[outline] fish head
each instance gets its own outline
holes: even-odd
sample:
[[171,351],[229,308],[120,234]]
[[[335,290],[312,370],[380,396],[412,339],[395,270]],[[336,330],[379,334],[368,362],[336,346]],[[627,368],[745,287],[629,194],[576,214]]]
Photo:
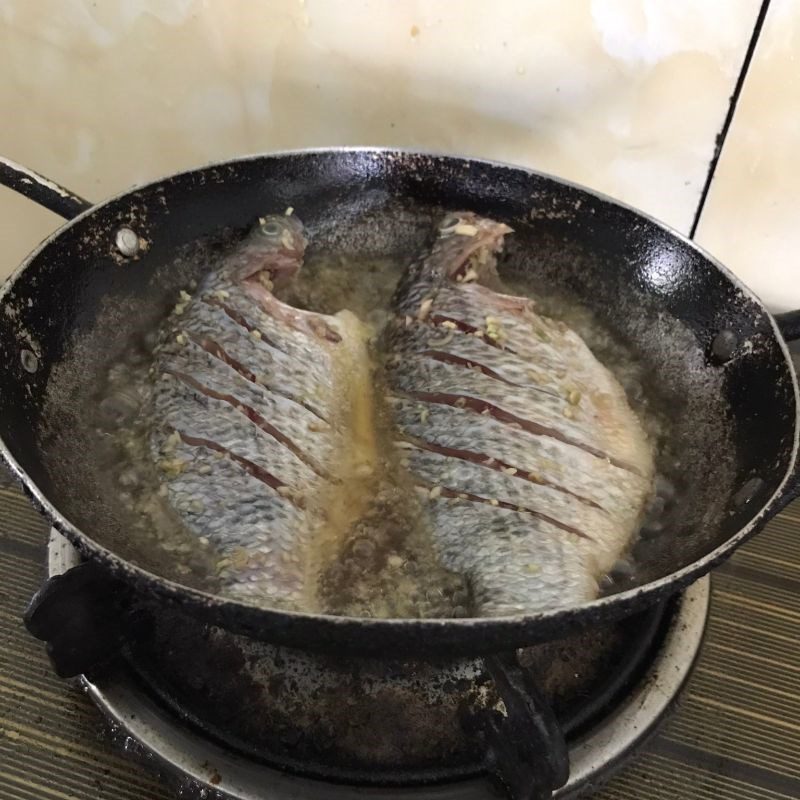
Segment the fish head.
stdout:
[[246,238],[230,266],[229,279],[236,283],[258,284],[269,290],[287,284],[300,269],[307,243],[302,222],[292,214],[262,216]]
[[504,236],[512,231],[511,227],[503,223],[482,217],[472,212],[448,212],[439,225],[436,249],[440,251],[439,263],[443,265],[445,273],[442,277],[459,282],[477,282],[489,285],[497,280],[496,261],[496,254],[502,250]]

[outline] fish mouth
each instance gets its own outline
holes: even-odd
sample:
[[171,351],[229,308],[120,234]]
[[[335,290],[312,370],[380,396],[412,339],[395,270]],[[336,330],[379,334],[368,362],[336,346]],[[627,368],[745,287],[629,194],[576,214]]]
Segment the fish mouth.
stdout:
[[[296,217],[278,217],[274,216],[259,219],[260,227],[251,233],[242,255],[242,262],[236,270],[236,279],[241,282],[260,286],[271,292],[274,287],[280,288],[288,284],[300,270],[308,242],[301,222]],[[267,225],[272,225],[276,231],[267,237],[259,232]]]
[[473,215],[452,216],[455,221],[440,230],[440,235],[446,236],[448,240],[458,248],[458,255],[452,260],[452,265],[448,270],[448,277],[457,282],[479,282],[496,277],[496,254],[502,251],[505,235],[514,232],[512,228],[504,223],[492,222],[488,224],[483,220],[475,219]]
[[288,285],[299,271],[305,248],[305,241],[300,241],[297,249],[293,249],[281,247],[266,254],[255,257],[249,265],[239,271],[238,279],[250,287],[259,287],[268,291]]
[[486,236],[484,240],[476,243],[465,251],[460,261],[450,273],[450,278],[458,282],[469,281],[471,269],[475,271],[474,280],[479,281],[493,273],[496,266],[496,254],[502,251],[504,235],[512,230],[509,228],[504,231]]

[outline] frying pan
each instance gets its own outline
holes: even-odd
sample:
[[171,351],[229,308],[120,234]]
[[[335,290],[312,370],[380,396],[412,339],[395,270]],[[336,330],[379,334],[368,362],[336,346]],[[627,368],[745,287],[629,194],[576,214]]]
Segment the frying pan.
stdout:
[[[170,176],[93,205],[13,162],[0,161],[0,182],[70,220],[32,252],[0,291],[0,452],[35,504],[92,565],[92,577],[72,581],[86,593],[105,580],[147,602],[176,605],[197,618],[263,641],[341,653],[437,653],[478,655],[511,650],[616,619],[659,602],[719,564],[798,493],[798,385],[785,340],[800,335],[799,313],[774,318],[745,286],[693,242],[638,211],[574,184],[521,168],[472,159],[379,149],[330,149],[264,155],[226,162]],[[442,210],[470,209],[512,225],[505,268],[521,274],[544,291],[565,293],[585,307],[649,369],[654,397],[674,413],[663,469],[679,487],[678,499],[667,530],[636,547],[637,581],[583,606],[507,618],[382,620],[281,612],[236,602],[166,578],[128,535],[114,495],[104,488],[90,446],[96,387],[133,336],[155,326],[188,280],[211,268],[218,253],[264,214],[295,207],[316,251],[410,260],[422,248]]]

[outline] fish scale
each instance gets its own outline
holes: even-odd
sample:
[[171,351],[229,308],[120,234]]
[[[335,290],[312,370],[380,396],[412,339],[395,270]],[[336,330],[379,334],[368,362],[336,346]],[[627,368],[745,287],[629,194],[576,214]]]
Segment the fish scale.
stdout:
[[218,573],[228,596],[246,601],[264,597],[277,607],[298,608],[306,603],[307,584],[300,546],[307,544],[303,512],[291,502],[210,448],[189,446],[181,443],[173,451],[174,458],[186,465],[180,473],[167,483],[169,501],[191,529],[199,532],[221,555]]
[[559,393],[557,382],[550,378],[551,372],[540,360],[535,371],[528,361],[510,352],[504,353],[502,360],[497,359],[494,345],[487,343],[485,339],[443,326],[435,326],[414,322],[410,324],[392,322],[389,333],[392,348],[411,353],[429,354],[435,358],[437,354],[454,356],[474,364],[477,369],[488,364],[500,381],[549,393],[563,399],[563,390]]
[[[389,406],[400,440],[397,444],[412,478],[426,490],[427,523],[444,567],[466,573],[472,587],[476,615],[527,613],[585,602],[598,594],[598,577],[610,568],[635,535],[654,482],[654,459],[651,445],[617,381],[576,334],[563,324],[537,315],[532,300],[501,293],[495,258],[509,227],[465,211],[446,218],[432,247],[409,267],[393,299],[398,318],[388,326],[385,337]],[[537,479],[511,473],[522,468]]]
[[[403,356],[393,367],[393,379],[397,388],[418,392],[421,385],[426,393],[461,394],[496,405],[512,414],[550,428],[556,428],[565,436],[575,441],[584,441],[595,449],[612,452],[617,460],[635,462],[640,441],[631,437],[627,420],[607,413],[623,404],[627,406],[625,398],[610,388],[608,380],[591,382],[576,369],[563,380],[543,386],[533,381],[510,383],[465,365],[441,360],[449,355],[458,355],[459,338],[473,338],[462,333],[443,346],[436,347],[433,356],[425,348],[419,353],[416,341],[399,341],[398,348],[402,348]],[[480,358],[468,359],[475,367],[485,367],[493,373],[507,372],[519,364],[519,358],[490,345]],[[544,368],[532,357],[529,363],[537,373]],[[570,397],[577,399],[575,405],[570,402]],[[593,357],[588,351],[583,357]]]
[[195,402],[196,391],[171,375],[166,382],[178,385],[167,386],[162,390],[169,398],[160,406],[163,416],[163,422],[178,433],[196,439],[206,439],[217,444],[226,452],[234,453],[279,478],[280,483],[298,492],[305,492],[315,481],[317,477],[314,471],[287,447],[234,409],[226,402],[212,398]]
[[195,338],[219,345],[229,357],[242,365],[258,365],[253,377],[270,391],[278,391],[293,399],[300,400],[321,415],[323,405],[328,402],[331,385],[328,375],[310,371],[302,361],[271,345],[265,339],[243,334],[241,326],[234,322],[219,306],[198,304],[197,312],[184,321],[183,331]]
[[[575,537],[566,536],[563,531],[542,520],[512,510],[450,499],[439,499],[429,502],[428,515],[432,528],[439,532],[437,539],[442,560],[453,569],[469,576],[473,602],[482,616],[511,616],[559,606],[567,602],[591,596],[597,589],[592,575],[596,568],[590,549]],[[449,536],[441,533],[450,529],[455,519],[465,532],[465,537]],[[481,542],[469,541],[470,532],[480,531]]]
[[483,460],[492,457],[507,466],[560,486],[568,486],[570,473],[580,473],[583,477],[581,489],[585,497],[604,508],[604,503],[634,517],[639,513],[634,499],[640,480],[637,476],[606,461],[550,437],[539,436],[518,429],[513,436],[509,436],[507,426],[490,416],[443,404],[427,403],[397,396],[389,398],[389,402],[401,433],[414,440],[427,442],[433,446],[475,453]]
[[[442,395],[469,398],[489,404],[520,420],[519,425],[523,425],[526,421],[553,431],[553,438],[559,437],[581,443],[602,453],[610,444],[612,452],[627,455],[627,448],[613,449],[613,444],[595,434],[592,424],[594,420],[584,411],[577,411],[570,405],[565,397],[555,397],[551,394],[541,392],[534,388],[510,385],[468,367],[439,361],[433,358],[409,355],[392,370],[393,384],[398,390],[409,392],[421,392],[427,395]],[[564,412],[573,413],[577,418],[568,419]]]
[[[598,576],[610,567],[635,532],[653,480],[652,451],[617,382],[567,326],[536,315],[532,301],[501,293],[494,259],[509,228],[466,212],[446,221],[429,251],[408,267],[392,300],[398,317],[384,331],[384,375],[376,380],[367,347],[370,332],[347,310],[332,316],[297,309],[276,299],[271,287],[288,282],[300,267],[305,241],[296,218],[268,218],[201,284],[194,297],[184,296],[162,329],[146,413],[151,424],[150,449],[163,474],[162,489],[187,528],[220,555],[218,571],[224,595],[285,610],[325,610],[319,581],[352,535],[380,538],[382,521],[375,513],[379,485],[417,485],[417,494],[403,505],[418,541],[429,539],[442,570],[467,577],[476,615],[518,614],[578,603],[596,595]],[[378,420],[391,422],[396,454],[383,452]],[[374,403],[386,385],[385,416]]]
[[486,341],[487,318],[493,321],[503,341],[486,345],[493,350],[485,352],[484,363],[499,369],[513,370],[521,363],[527,363],[529,373],[533,373],[537,385],[565,397],[571,392],[577,392],[583,400],[583,408],[593,414],[600,433],[616,439],[616,446],[625,448],[629,444],[635,449],[640,447],[640,436],[631,437],[628,423],[629,415],[623,413],[618,425],[617,410],[628,406],[624,390],[607,369],[596,369],[598,363],[585,342],[562,322],[551,320],[535,313],[533,301],[494,293],[479,284],[442,287],[437,293],[437,305],[432,317],[446,308],[448,318],[478,329],[481,341]]
[[429,451],[411,449],[406,456],[410,470],[419,478],[432,486],[458,492],[542,514],[564,526],[580,531],[586,537],[596,540],[603,540],[614,535],[614,520],[607,512],[576,500],[573,496],[527,479],[522,473],[512,474],[460,458]]
[[[260,306],[253,304],[252,298],[238,293],[232,293],[223,302],[225,307],[237,314],[241,314],[244,319],[290,358],[299,363],[304,363],[317,381],[324,385],[330,386],[330,373],[332,354],[326,342],[319,340],[314,332],[309,329],[296,329],[282,320],[277,320]],[[269,301],[274,311],[285,311],[295,323],[301,326],[303,321],[310,319],[329,320],[325,324],[336,329],[335,317],[295,309],[278,301],[267,291],[260,294],[260,300]]]
[[[330,426],[303,405],[259,385],[246,380],[227,364],[218,361],[196,345],[189,343],[180,350],[176,350],[168,359],[169,375],[185,375],[211,392],[230,396],[244,407],[252,409],[268,422],[279,420],[280,431],[311,457],[317,452],[322,459],[326,459],[331,447]],[[169,404],[173,393],[177,391],[181,402],[185,399],[186,389],[161,383],[157,388],[158,393],[165,395],[162,408],[164,413],[169,414],[172,410]],[[193,388],[194,405],[206,403],[201,399],[202,391]]]
[[361,385],[367,360],[365,331],[348,311],[331,316],[295,309],[274,297],[272,287],[287,283],[301,267],[306,242],[300,222],[293,216],[267,217],[205,278],[192,297],[185,293],[161,329],[152,371],[153,382],[142,412],[150,431],[150,452],[160,471],[161,489],[186,528],[219,556],[220,593],[243,601],[290,610],[310,610],[318,607],[318,540],[331,527],[347,528],[351,521],[345,508],[336,516],[329,501],[336,496],[354,449],[353,388]]

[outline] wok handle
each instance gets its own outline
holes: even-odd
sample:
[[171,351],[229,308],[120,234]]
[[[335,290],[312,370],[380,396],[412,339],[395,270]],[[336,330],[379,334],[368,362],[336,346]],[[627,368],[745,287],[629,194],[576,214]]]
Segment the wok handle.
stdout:
[[483,740],[487,770],[511,800],[548,800],[556,789],[564,785],[569,777],[569,753],[561,728],[553,711],[530,677],[521,667],[515,652],[484,658],[485,667],[505,707],[505,715],[493,707],[471,710],[464,724],[468,732],[479,735]]
[[782,335],[785,340],[790,342],[800,339],[800,310],[775,314],[775,319]]
[[58,677],[71,678],[83,674],[96,674],[116,658],[123,641],[123,610],[127,594],[123,586],[93,563],[87,561],[70,568],[66,572],[48,578],[32,599],[23,616],[24,625],[34,637],[46,642],[48,654]]
[[9,188],[64,218],[70,220],[93,206],[92,204],[39,174],[15,162],[0,156],[0,184]]

